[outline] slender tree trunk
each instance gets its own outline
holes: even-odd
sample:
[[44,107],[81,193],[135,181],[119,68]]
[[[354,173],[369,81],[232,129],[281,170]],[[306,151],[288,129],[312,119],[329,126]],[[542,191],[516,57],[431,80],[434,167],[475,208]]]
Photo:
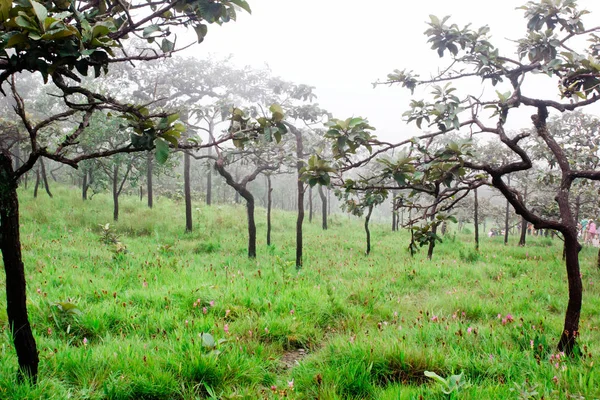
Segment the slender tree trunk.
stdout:
[[154,155],[150,152],[148,152],[147,157],[147,180],[146,178],[147,184],[147,205],[149,208],[153,208],[153,165],[154,167],[153,160]]
[[[209,167],[207,172],[206,183],[206,205],[210,206],[212,203],[212,169],[213,168]],[[208,147],[208,155],[211,155],[212,151],[212,147]]]
[[[525,246],[526,243],[527,227],[528,222],[523,218],[522,217],[521,224],[521,229],[519,242],[519,246]],[[526,186],[525,185],[523,197],[525,203],[527,201],[528,191],[528,187]]]
[[373,205],[369,205],[368,212],[366,216],[364,225],[366,234],[366,255],[369,255],[371,250],[371,239],[369,227],[369,223],[372,213],[373,209]]
[[576,228],[573,227],[569,232],[564,234],[566,257],[566,266],[568,279],[569,297],[565,319],[563,332],[561,335],[558,346],[558,350],[564,352],[568,355],[572,356],[579,330],[579,324],[583,290],[578,256],[581,246],[578,242]]
[[391,203],[392,223],[392,232],[394,232],[396,231],[397,221],[396,204],[397,199],[395,197],[393,192],[392,195]]
[[600,248],[598,249],[597,260],[597,267],[600,271]]
[[479,215],[478,210],[479,206],[478,199],[478,191],[476,187],[474,190],[474,226],[475,244],[475,248],[477,252],[479,249]]
[[506,245],[508,244],[509,228],[509,218],[510,204],[507,200],[505,214],[505,225],[504,244]]
[[246,193],[242,196],[246,199],[248,227],[248,235],[249,239],[248,244],[248,258],[256,258],[256,228],[254,212],[255,210],[255,203],[253,195],[248,191],[244,189]]
[[88,184],[88,177],[87,170],[84,170],[82,185],[82,200],[87,200]]
[[331,191],[329,187],[327,189],[327,215],[330,216],[331,214],[331,195],[330,197]]
[[40,161],[41,169],[41,173],[45,189],[50,198],[54,197],[53,196],[50,190],[48,180],[44,162],[42,157],[38,160]]
[[309,186],[309,223],[312,223],[313,215],[313,197],[312,188],[313,187]]
[[39,359],[36,344],[28,318],[26,295],[26,282],[21,250],[19,223],[19,208],[16,182],[13,178],[12,160],[7,154],[0,154],[0,245],[6,277],[6,290],[8,323],[18,359],[19,369],[19,380],[28,379],[35,384],[37,379]]
[[[429,243],[427,257],[428,260],[432,260],[433,253],[435,246],[435,239],[431,239]],[[432,232],[434,235],[438,232],[437,231],[438,226],[434,224],[432,227]]]
[[37,198],[39,185],[40,183],[40,167],[38,166],[36,170],[36,179],[34,189],[34,198]]
[[321,201],[322,225],[322,230],[327,230],[328,228],[328,223],[327,219],[328,215],[327,213],[328,205],[327,199],[323,191],[323,187],[319,184],[318,191]]
[[192,213],[191,186],[190,176],[191,162],[191,156],[186,150],[184,153],[184,191],[185,203],[186,219],[186,223],[185,232],[192,232],[193,228]]
[[297,209],[298,211],[296,229],[296,269],[302,268],[303,260],[303,234],[302,230],[304,215],[304,198],[305,188],[303,183],[300,178],[301,172],[300,172],[304,165],[302,158],[304,156],[302,136],[300,131],[294,128],[293,132],[296,138],[297,174],[297,196],[298,202]]
[[267,245],[270,246],[271,244],[271,220],[272,200],[272,192],[273,190],[272,185],[271,178],[269,174],[266,175],[267,183]]
[[[244,184],[240,184],[235,181],[229,172],[226,171],[222,163],[222,160],[218,160],[215,164],[215,167],[221,176],[226,180],[227,184],[233,188],[236,192],[238,194],[246,200],[248,229],[248,258],[256,258],[256,227],[254,214],[255,208],[255,203],[253,195],[247,190]],[[246,181],[251,181],[254,177]]]
[[119,167],[116,163],[113,167],[112,185],[113,203],[113,219],[114,221],[118,221],[119,213],[119,198],[118,181],[118,177]]

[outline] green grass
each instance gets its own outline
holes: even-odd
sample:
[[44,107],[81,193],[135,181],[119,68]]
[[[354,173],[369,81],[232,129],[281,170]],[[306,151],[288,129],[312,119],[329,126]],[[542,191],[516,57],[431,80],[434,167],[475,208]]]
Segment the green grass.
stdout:
[[[257,210],[259,236],[257,260],[246,258],[245,207],[195,205],[194,233],[184,234],[184,205],[160,198],[151,211],[135,198],[122,198],[120,222],[113,224],[109,196],[96,195],[92,201],[82,202],[76,191],[56,187],[54,200],[21,191],[22,238],[28,285],[28,305],[41,360],[39,384],[35,387],[16,382],[16,357],[9,337],[4,295],[0,301],[0,399],[195,399],[199,398],[294,399],[483,399],[527,398],[526,391],[539,393],[528,398],[600,398],[600,375],[594,365],[600,342],[599,272],[595,266],[596,249],[584,248],[581,258],[584,291],[580,343],[583,355],[574,360],[554,359],[564,316],[567,285],[559,240],[530,238],[527,247],[502,245],[503,238],[482,238],[480,253],[473,251],[472,237],[450,234],[435,250],[433,261],[426,261],[424,251],[411,259],[406,250],[408,236],[405,232],[392,233],[387,226],[372,226],[373,251],[367,258],[361,221],[333,215],[329,231],[321,231],[319,220],[305,226],[305,267],[297,272],[294,267],[295,215],[274,211],[273,246],[265,246],[265,210]],[[423,376],[426,369],[444,376],[462,373],[469,386],[449,396],[443,394],[441,385]],[[214,349],[202,345],[201,332],[225,340]],[[124,248],[101,239],[105,223]],[[73,302],[79,312],[62,312],[56,302]]]

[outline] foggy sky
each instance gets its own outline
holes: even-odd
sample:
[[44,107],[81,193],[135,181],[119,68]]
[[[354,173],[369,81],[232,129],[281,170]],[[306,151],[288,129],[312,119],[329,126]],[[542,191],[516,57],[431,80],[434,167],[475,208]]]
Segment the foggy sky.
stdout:
[[[475,29],[486,24],[491,27],[492,43],[510,56],[514,55],[516,47],[510,42],[524,36],[527,27],[523,11],[514,9],[524,4],[524,0],[506,0],[499,2],[476,0],[423,0],[419,1],[385,0],[370,2],[355,0],[248,0],[253,10],[252,15],[240,14],[238,21],[218,26],[210,26],[206,40],[189,51],[197,57],[206,57],[209,53],[221,58],[233,53],[235,62],[240,65],[269,66],[275,75],[295,82],[316,86],[317,102],[337,118],[356,116],[366,117],[377,129],[376,135],[387,140],[398,140],[418,133],[415,127],[406,125],[400,116],[408,107],[410,93],[398,86],[373,88],[372,82],[383,79],[395,69],[411,69],[426,77],[447,65],[447,59],[440,59],[426,42],[425,32],[430,13],[439,16],[452,15],[451,21],[462,27],[470,22]],[[596,0],[580,0],[578,6],[592,12],[584,21],[587,29],[593,27],[600,18],[600,2]],[[515,129],[528,123],[528,117],[524,116],[516,119]],[[548,81],[540,90],[549,90]],[[423,98],[423,93],[415,93],[416,97]]]

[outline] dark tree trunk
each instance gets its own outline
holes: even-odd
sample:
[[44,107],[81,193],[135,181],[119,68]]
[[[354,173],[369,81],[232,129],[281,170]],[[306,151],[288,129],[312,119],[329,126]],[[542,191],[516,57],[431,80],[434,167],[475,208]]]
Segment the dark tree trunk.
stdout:
[[366,234],[366,255],[369,255],[371,250],[371,240],[369,227],[369,223],[372,213],[373,209],[373,205],[369,205],[368,212],[366,216],[364,225]]
[[313,199],[312,186],[310,186],[309,189],[309,223],[312,223],[313,215]]
[[36,198],[37,198],[40,181],[40,168],[38,165],[38,168],[36,170],[36,179],[34,189],[34,193],[33,197]]
[[396,201],[397,201],[393,194],[392,195],[391,207],[392,217],[392,232],[396,231],[397,221],[396,205]]
[[[235,189],[236,193],[242,196],[246,200],[248,227],[248,258],[256,258],[256,227],[254,215],[255,205],[254,197],[246,188],[246,184],[237,183],[233,178],[230,173],[226,171],[221,160],[219,160],[215,163],[215,167],[219,173],[226,181],[228,185]],[[246,183],[254,179],[257,176],[255,175],[249,179],[246,179]]]
[[525,246],[526,242],[527,229],[527,225],[528,223],[525,218],[522,218],[521,225],[521,229],[519,242],[519,246]]
[[581,205],[581,194],[578,193],[575,200],[575,221],[578,222],[580,221],[579,217]]
[[11,334],[17,355],[19,367],[19,379],[28,379],[35,383],[37,379],[39,359],[35,341],[28,318],[26,302],[26,284],[24,266],[22,259],[19,226],[19,208],[16,182],[13,177],[12,161],[10,157],[5,154],[0,154],[0,245],[6,277],[6,291],[8,324],[11,329]]
[[186,223],[185,232],[192,232],[193,228],[192,213],[191,186],[190,176],[191,162],[191,157],[188,152],[184,152],[184,191],[185,205],[186,219]]
[[48,180],[44,162],[42,157],[38,160],[40,161],[41,169],[41,173],[45,189],[50,198],[54,197],[53,196],[50,190]]
[[565,319],[563,332],[560,338],[558,346],[558,350],[564,352],[568,355],[572,355],[578,334],[581,307],[582,303],[582,283],[578,256],[582,245],[578,244],[576,227],[574,227],[564,234],[566,258],[566,266],[568,279],[569,297]]
[[[431,239],[429,243],[427,257],[428,260],[432,260],[433,253],[435,246],[436,242],[435,239]],[[437,228],[438,228],[437,224],[434,224],[432,227],[432,233],[435,235],[437,232]]]
[[478,191],[476,187],[474,190],[474,226],[475,244],[475,248],[478,252],[479,248],[479,217],[478,210],[479,206],[478,199]]
[[600,271],[600,248],[599,248],[597,256],[597,267]]
[[270,175],[266,174],[267,184],[267,245],[270,246],[271,244],[271,221],[272,199],[272,184]]
[[330,196],[331,192],[329,186],[327,189],[327,214],[328,216],[331,215],[331,200]]
[[143,201],[143,195],[144,195],[143,191],[143,187],[144,186],[140,185],[139,190],[140,201]]
[[328,228],[327,213],[328,205],[327,199],[323,191],[323,187],[319,184],[318,191],[321,201],[322,225],[322,230],[327,230]]
[[82,185],[82,200],[87,200],[88,184],[88,176],[87,171],[84,171]]
[[[519,246],[525,246],[526,242],[527,229],[527,225],[528,223],[525,218],[522,218],[521,223],[521,229],[519,242]],[[527,200],[528,192],[528,187],[526,186],[525,185],[523,197],[524,204]]]
[[[206,180],[206,205],[210,206],[212,203],[212,169],[210,166],[208,169]],[[208,147],[208,155],[211,155],[212,151],[212,147]]]
[[119,213],[119,197],[118,182],[118,178],[119,166],[115,164],[113,167],[112,183],[113,205],[113,219],[114,221],[118,221]]
[[302,230],[304,215],[304,195],[305,191],[304,184],[300,178],[302,169],[304,165],[302,158],[304,156],[302,136],[300,131],[295,128],[292,130],[296,138],[297,174],[297,197],[298,201],[297,208],[298,212],[297,216],[296,233],[296,269],[302,268],[303,260],[303,234]]
[[147,157],[147,204],[149,208],[153,208],[153,165],[154,167],[153,160],[154,155],[150,152],[148,152]]

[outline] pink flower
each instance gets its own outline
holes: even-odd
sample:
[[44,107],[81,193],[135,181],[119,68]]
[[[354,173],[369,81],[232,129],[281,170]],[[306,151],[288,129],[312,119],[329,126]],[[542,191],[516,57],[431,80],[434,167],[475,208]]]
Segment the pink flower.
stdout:
[[207,308],[205,307],[204,306],[202,310],[203,314],[207,314]]
[[189,322],[190,321],[186,320],[185,321],[186,328],[188,326]]
[[266,327],[264,328],[265,334],[268,334],[269,332],[268,328]]
[[272,389],[270,390],[274,392],[277,391],[277,387],[274,385],[272,385],[270,389]]
[[295,310],[293,309],[291,309],[290,312],[291,315],[294,315],[295,314]]
[[83,339],[83,345],[86,346],[87,346],[88,342],[87,338],[85,336]]
[[470,333],[472,332],[472,328],[470,326],[467,330],[467,333],[471,334]]
[[434,315],[435,316],[432,316],[431,320],[432,322],[436,322],[438,321],[438,317]]
[[213,307],[214,307],[215,302],[213,301],[215,300],[211,300],[209,303],[210,306]]
[[514,320],[514,319],[511,314],[507,314],[506,318],[508,322],[513,322]]
[[223,328],[225,333],[228,334],[229,332],[229,328],[228,324],[225,324]]
[[294,381],[293,379],[290,381],[288,381],[288,386],[290,389],[294,389]]
[[230,313],[230,311],[228,308],[226,311],[225,317],[228,317]]
[[47,333],[49,335],[53,334],[52,333],[52,329],[50,328],[48,328]]
[[146,288],[148,287],[148,283],[145,279],[143,282],[143,287]]
[[532,340],[530,340],[530,346],[533,350],[534,345],[534,341]]
[[551,379],[553,380],[555,384],[558,384],[559,380],[557,376],[555,376]]

